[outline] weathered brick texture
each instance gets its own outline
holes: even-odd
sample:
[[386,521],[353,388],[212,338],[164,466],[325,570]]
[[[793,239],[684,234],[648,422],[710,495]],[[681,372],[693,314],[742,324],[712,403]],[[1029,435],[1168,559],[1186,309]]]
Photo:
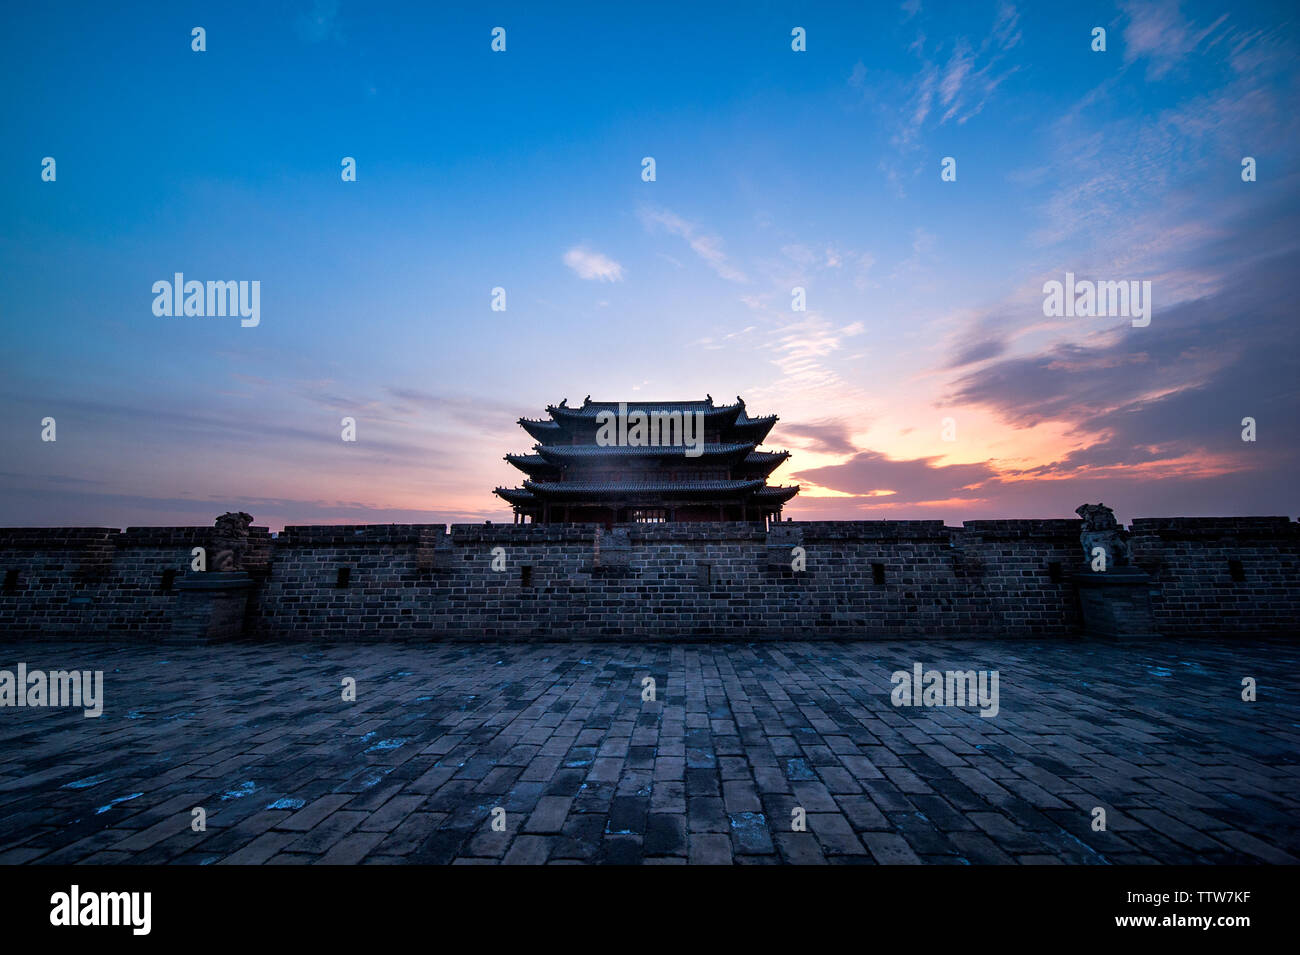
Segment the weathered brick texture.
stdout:
[[[457,639],[792,638],[921,635],[1063,636],[1080,631],[1079,599],[1070,573],[1082,563],[1078,520],[999,520],[946,526],[940,521],[785,522],[772,528],[743,523],[628,525],[609,531],[588,525],[423,525],[291,526],[273,538],[264,528],[253,528],[247,567],[256,582],[245,632],[252,636],[313,640],[373,638]],[[11,584],[0,597],[0,633],[159,638],[171,633],[180,595],[165,586],[165,571],[178,580],[189,572],[191,548],[208,544],[212,528],[0,528],[0,570]],[[1133,560],[1152,575],[1150,598],[1159,631],[1170,634],[1294,629],[1300,616],[1296,523],[1282,518],[1138,519],[1132,529]],[[803,549],[806,570],[792,570],[796,546]],[[493,570],[495,549],[505,568]]]
[[[1131,542],[1134,562],[1152,575],[1152,610],[1158,630],[1165,633],[1216,633],[1235,631],[1295,630],[1300,622],[1300,590],[1297,586],[1299,538],[1297,524],[1284,517],[1140,519],[1133,522]],[[1239,580],[1233,580],[1232,561],[1240,562]]]

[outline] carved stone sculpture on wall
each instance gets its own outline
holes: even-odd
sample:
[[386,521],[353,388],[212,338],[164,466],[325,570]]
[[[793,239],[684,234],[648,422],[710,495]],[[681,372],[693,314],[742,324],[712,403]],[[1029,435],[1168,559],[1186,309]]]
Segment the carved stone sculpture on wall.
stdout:
[[254,518],[246,512],[227,512],[216,519],[212,543],[213,556],[210,565],[211,569],[220,572],[232,572],[242,570],[244,557],[249,547],[249,526]]
[[1100,502],[1096,504],[1083,504],[1074,511],[1082,518],[1083,524],[1080,535],[1080,539],[1086,561],[1093,560],[1093,549],[1099,546],[1105,549],[1108,566],[1128,566],[1130,559],[1130,548],[1124,531],[1115,518],[1113,510]]

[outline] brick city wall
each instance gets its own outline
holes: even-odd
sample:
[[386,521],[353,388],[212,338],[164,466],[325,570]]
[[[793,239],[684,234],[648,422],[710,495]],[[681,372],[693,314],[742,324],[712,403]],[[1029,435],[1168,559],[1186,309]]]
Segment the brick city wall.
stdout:
[[[452,525],[291,526],[275,537],[254,527],[246,566],[257,583],[249,595],[246,632],[253,637],[309,640],[375,638],[481,639],[730,638],[925,635],[1063,636],[1080,632],[1079,597],[1070,575],[1082,563],[1078,520],[973,521],[951,528],[938,521],[784,522],[767,530],[756,524],[622,525],[611,531],[589,525]],[[174,583],[189,573],[192,547],[209,545],[212,528],[0,528],[0,633],[164,638],[171,632],[180,599]],[[1294,629],[1300,610],[1297,576],[1297,524],[1285,518],[1188,519],[1135,520],[1131,540],[1135,563],[1152,574],[1151,602],[1159,631],[1171,635]],[[807,569],[792,570],[794,547],[803,547]],[[506,569],[492,569],[497,547]]]
[[1152,613],[1158,630],[1174,633],[1210,633],[1241,630],[1300,630],[1300,591],[1297,587],[1297,524],[1283,517],[1247,518],[1135,519],[1130,540],[1134,562],[1152,575]]

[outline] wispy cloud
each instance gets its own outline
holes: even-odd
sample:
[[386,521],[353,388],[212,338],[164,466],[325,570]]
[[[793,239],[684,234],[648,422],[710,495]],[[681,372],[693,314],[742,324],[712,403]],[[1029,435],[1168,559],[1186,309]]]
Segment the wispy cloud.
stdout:
[[[1111,109],[1118,80],[1110,78],[1064,113],[1050,130],[1052,151],[1044,181],[1055,184],[1041,206],[1045,222],[1032,236],[1043,244],[1088,242],[1132,259],[1171,261],[1203,244],[1226,214],[1241,205],[1246,194],[1226,187],[1240,184],[1238,162],[1247,149],[1254,154],[1284,153],[1300,132],[1300,125],[1288,101],[1298,91],[1294,74],[1286,76],[1279,91],[1274,72],[1293,60],[1294,50],[1283,52],[1265,37],[1248,46],[1238,32],[1226,30],[1222,41],[1233,44],[1233,56],[1253,65],[1215,87],[1157,110],[1143,108],[1116,116]],[[1219,171],[1208,182],[1221,182],[1226,192],[1207,217],[1202,185],[1208,169]],[[1105,267],[1134,268],[1131,262],[1097,263]],[[1164,69],[1171,68],[1170,54],[1162,52]],[[1116,141],[1127,144],[1123,150],[1114,149]]]
[[[980,113],[1004,81],[1021,67],[1007,63],[1007,54],[1020,43],[1019,15],[1014,5],[1000,2],[991,27],[978,43],[961,36],[931,44],[920,28],[908,49],[920,59],[917,70],[909,78],[875,73],[859,61],[849,76],[849,85],[873,103],[893,128],[891,144],[903,154],[918,148],[924,130],[951,122],[961,125]],[[901,174],[892,161],[881,160],[884,173],[901,189]],[[904,22],[911,20],[919,11],[919,7],[905,10]]]
[[[857,450],[851,439],[851,429],[848,421],[839,419],[830,419],[805,424],[795,423],[783,423],[781,433],[784,438],[793,437],[807,450],[829,454],[853,454]],[[863,423],[859,418],[856,423],[859,428]]]
[[644,226],[650,230],[661,229],[684,239],[692,250],[712,269],[721,277],[729,281],[743,283],[749,281],[744,272],[732,264],[723,250],[723,240],[718,235],[705,232],[701,228],[669,210],[657,207],[644,206],[638,212]]
[[565,264],[581,278],[588,280],[615,282],[623,280],[624,270],[622,265],[603,254],[578,245],[566,251],[563,258]]
[[997,476],[996,470],[986,463],[942,465],[937,458],[922,458],[906,460],[893,460],[878,452],[863,451],[844,463],[813,469],[795,476],[832,490],[870,498],[877,504],[876,498],[888,498],[890,503],[914,503],[949,500],[956,497],[977,497],[978,486]]
[[1120,4],[1129,21],[1123,32],[1125,64],[1141,59],[1147,60],[1147,78],[1154,80],[1160,79],[1177,66],[1228,19],[1228,14],[1223,14],[1207,27],[1198,28],[1183,16],[1178,3],[1171,0],[1159,2],[1129,0]]

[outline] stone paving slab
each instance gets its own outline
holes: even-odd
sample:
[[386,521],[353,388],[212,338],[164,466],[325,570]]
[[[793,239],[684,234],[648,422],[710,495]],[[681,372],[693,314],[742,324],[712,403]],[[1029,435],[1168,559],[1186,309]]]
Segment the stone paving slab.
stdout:
[[[189,647],[5,641],[0,668],[104,670],[104,715],[89,719],[73,708],[0,707],[0,863],[367,864],[435,863],[964,864],[1295,863],[1300,860],[1300,643],[1288,638],[1220,641],[932,640],[852,643],[767,641],[751,644],[239,644]],[[989,719],[975,706],[894,707],[890,674],[918,662],[926,669],[999,671],[999,712]],[[1242,701],[1242,678],[1256,680],[1258,700]],[[342,681],[356,679],[357,701],[343,701]],[[1106,831],[1092,829],[1094,807],[1106,810]],[[195,806],[206,811],[206,830],[191,828]],[[654,679],[654,700],[643,698],[645,677]]]

